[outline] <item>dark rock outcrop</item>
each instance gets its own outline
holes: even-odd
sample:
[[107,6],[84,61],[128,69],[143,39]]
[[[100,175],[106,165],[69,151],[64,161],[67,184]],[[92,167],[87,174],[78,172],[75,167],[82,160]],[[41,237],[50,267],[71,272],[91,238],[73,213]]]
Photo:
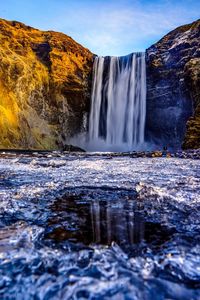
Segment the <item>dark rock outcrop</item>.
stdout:
[[63,151],[72,152],[87,152],[85,150],[77,146],[69,145],[65,145]]
[[[200,56],[200,20],[191,24],[180,27],[174,30],[168,34],[157,43],[148,49],[146,53],[147,59],[147,116],[146,131],[148,140],[156,142],[162,146],[180,147],[184,139],[184,148],[200,148]],[[187,129],[185,137],[186,124],[187,122]]]
[[11,22],[0,19],[0,148],[39,149],[61,149],[68,143],[71,136],[76,133],[81,131],[83,122],[84,114],[89,111],[90,99],[91,77],[93,61],[93,54],[89,51],[64,34],[50,31],[44,32],[30,27],[18,22]]
[[[188,81],[188,84],[191,96],[193,100],[194,113],[187,123],[186,133],[183,145],[183,148],[188,149],[196,149],[200,148],[200,46],[199,49],[199,57],[193,58],[187,63],[185,67],[186,77]],[[199,40],[200,38],[200,33],[199,35]],[[199,30],[200,32],[200,28],[199,26]]]

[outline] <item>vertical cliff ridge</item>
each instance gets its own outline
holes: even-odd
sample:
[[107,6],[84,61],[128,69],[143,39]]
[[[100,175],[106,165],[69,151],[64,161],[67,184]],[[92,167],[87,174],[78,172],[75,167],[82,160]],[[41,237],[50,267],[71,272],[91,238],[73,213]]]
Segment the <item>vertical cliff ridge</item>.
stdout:
[[151,47],[146,51],[147,63],[147,121],[146,125],[147,139],[152,140],[163,146],[174,146],[180,147],[182,143],[183,148],[200,148],[200,20],[190,24],[179,27],[172,31]]

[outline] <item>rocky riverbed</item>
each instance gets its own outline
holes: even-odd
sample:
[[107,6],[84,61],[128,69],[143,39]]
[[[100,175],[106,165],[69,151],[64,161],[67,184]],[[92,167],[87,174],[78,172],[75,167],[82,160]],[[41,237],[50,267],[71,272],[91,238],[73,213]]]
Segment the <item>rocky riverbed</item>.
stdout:
[[0,159],[0,299],[146,299],[200,299],[200,172],[199,155],[198,151],[167,153],[152,152],[151,157],[144,153],[114,154],[103,154],[53,152],[1,153]]

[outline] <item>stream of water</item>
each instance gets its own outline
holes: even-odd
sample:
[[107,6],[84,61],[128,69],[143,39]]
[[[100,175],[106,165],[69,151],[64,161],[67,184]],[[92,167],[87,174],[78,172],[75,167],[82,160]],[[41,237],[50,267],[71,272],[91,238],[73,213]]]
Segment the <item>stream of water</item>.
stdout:
[[0,299],[36,299],[120,299],[162,300],[166,299],[195,300],[200,299],[200,168],[199,160],[171,158],[133,158],[122,156],[79,154],[71,156],[57,152],[44,154],[1,154],[0,161]]

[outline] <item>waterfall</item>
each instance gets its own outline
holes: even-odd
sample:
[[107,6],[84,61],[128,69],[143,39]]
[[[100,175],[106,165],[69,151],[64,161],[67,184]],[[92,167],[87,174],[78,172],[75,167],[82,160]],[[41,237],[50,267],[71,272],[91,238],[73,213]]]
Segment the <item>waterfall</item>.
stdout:
[[121,57],[96,57],[94,62],[93,77],[93,83],[91,101],[91,108],[89,120],[88,146],[88,150],[103,151],[129,151],[139,149],[144,142],[144,138],[146,111],[146,76],[145,53],[134,53],[129,55]]

